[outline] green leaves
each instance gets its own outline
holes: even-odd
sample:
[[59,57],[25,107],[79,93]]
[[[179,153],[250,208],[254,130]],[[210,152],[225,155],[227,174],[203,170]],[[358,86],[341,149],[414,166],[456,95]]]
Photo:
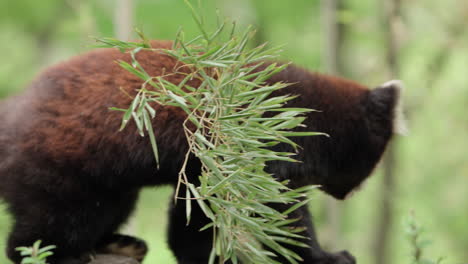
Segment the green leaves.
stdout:
[[138,33],[140,37],[144,41],[140,42],[128,42],[119,40],[112,38],[95,38],[95,40],[99,43],[101,44],[95,45],[93,46],[95,47],[112,47],[117,48],[122,52],[124,52],[129,49],[142,48],[150,48],[150,46],[147,40],[143,38],[141,32],[136,32]]
[[411,213],[405,222],[405,231],[412,248],[411,249],[412,264],[439,264],[443,262],[443,258],[439,258],[435,260],[428,259],[425,255],[425,249],[432,243],[430,240],[422,239],[422,235],[424,231],[422,227],[416,220],[412,211]]
[[[295,221],[285,216],[308,202],[307,195],[314,187],[308,187],[292,190],[286,186],[287,182],[280,182],[275,179],[282,175],[271,175],[264,170],[268,162],[298,162],[294,159],[295,153],[274,151],[270,148],[279,144],[287,144],[297,149],[297,144],[287,137],[324,135],[316,132],[294,131],[295,127],[300,127],[311,109],[283,107],[296,95],[277,95],[278,91],[288,86],[283,83],[265,83],[270,77],[286,68],[287,64],[278,65],[270,62],[279,54],[280,49],[267,49],[265,44],[250,50],[248,43],[254,32],[249,27],[239,37],[234,34],[234,25],[231,30],[223,23],[211,34],[204,29],[203,21],[188,1],[186,1],[200,30],[202,35],[186,42],[183,31],[179,31],[172,49],[162,51],[191,69],[190,73],[174,71],[167,74],[185,76],[179,84],[172,83],[163,76],[149,76],[137,60],[135,54],[147,46],[106,39],[100,42],[122,49],[130,48],[132,63],[118,62],[122,67],[142,79],[143,83],[128,109],[114,109],[123,112],[122,129],[133,119],[141,136],[147,133],[158,161],[156,139],[151,123],[152,118],[158,118],[158,114],[151,105],[160,104],[164,112],[164,106],[175,106],[183,109],[187,115],[184,126],[189,152],[199,158],[202,164],[202,172],[199,178],[200,185],[195,187],[185,173],[187,161],[182,165],[175,197],[185,197],[187,218],[189,224],[193,200],[213,222],[201,229],[212,228],[214,232],[214,244],[209,263],[214,263],[216,257],[222,262],[230,260],[234,263],[277,263],[273,256],[282,255],[292,263],[298,263],[301,259],[296,253],[283,247],[287,244],[307,246],[299,241],[301,228],[291,229],[288,225]],[[279,212],[267,205],[275,203],[290,204],[291,208],[285,212]],[[202,80],[197,89],[187,85],[191,79]],[[184,195],[177,193],[181,184],[186,184]],[[226,30],[230,33],[227,38],[223,37]],[[185,123],[191,123],[190,130]]]
[[23,256],[23,258],[21,262],[21,264],[47,264],[46,259],[53,254],[52,250],[56,248],[56,247],[52,245],[41,248],[40,246],[41,242],[41,240],[39,240],[34,243],[32,247],[17,247],[15,251],[19,251],[21,256]]

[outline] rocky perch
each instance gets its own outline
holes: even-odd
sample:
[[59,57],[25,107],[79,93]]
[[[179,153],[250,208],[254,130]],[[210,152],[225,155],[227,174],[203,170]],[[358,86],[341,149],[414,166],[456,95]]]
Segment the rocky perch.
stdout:
[[97,255],[95,259],[88,263],[91,264],[140,264],[137,260],[128,257],[116,255],[108,255],[100,254],[102,255]]

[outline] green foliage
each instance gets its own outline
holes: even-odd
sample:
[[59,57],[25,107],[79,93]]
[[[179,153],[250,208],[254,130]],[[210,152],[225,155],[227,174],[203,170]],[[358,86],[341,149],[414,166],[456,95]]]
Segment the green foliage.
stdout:
[[56,248],[55,246],[51,245],[41,248],[40,246],[41,242],[41,240],[39,240],[34,243],[32,247],[19,247],[15,249],[20,252],[21,256],[23,256],[23,258],[21,262],[21,264],[47,264],[46,260],[49,256],[53,255],[53,254],[52,250]]
[[[149,76],[135,58],[135,54],[143,49],[152,50],[145,39],[140,43],[128,43],[111,39],[98,39],[101,43],[122,49],[131,48],[132,63],[119,62],[121,66],[142,79],[144,83],[128,109],[115,109],[123,111],[122,130],[131,119],[135,122],[141,135],[148,134],[158,162],[157,147],[151,121],[157,114],[151,103],[181,107],[187,115],[184,128],[189,147],[186,162],[191,152],[202,161],[202,173],[200,177],[200,186],[195,186],[187,177],[184,164],[179,176],[179,185],[176,191],[176,199],[186,199],[187,217],[189,223],[192,201],[196,201],[206,215],[213,222],[201,229],[214,228],[214,244],[209,263],[214,263],[217,255],[221,264],[230,259],[236,264],[241,258],[251,263],[277,263],[272,257],[280,253],[293,264],[302,259],[294,252],[284,247],[284,243],[308,247],[297,239],[302,237],[296,233],[303,229],[288,229],[288,224],[296,220],[286,218],[287,214],[308,202],[307,193],[315,187],[292,190],[287,187],[287,182],[279,182],[264,170],[268,161],[298,162],[293,159],[294,153],[273,151],[269,148],[283,142],[289,144],[297,150],[299,146],[287,137],[323,135],[316,132],[294,132],[290,130],[300,125],[305,118],[303,114],[313,110],[300,108],[284,108],[284,104],[295,97],[290,95],[272,96],[273,92],[284,88],[288,84],[278,83],[271,85],[264,83],[269,77],[284,69],[287,65],[268,64],[263,70],[258,69],[265,61],[274,59],[278,55],[279,49],[266,49],[265,45],[247,50],[247,44],[253,35],[251,27],[238,37],[235,33],[235,25],[228,29],[227,23],[221,23],[213,33],[206,32],[202,19],[187,1],[193,12],[193,16],[203,35],[186,42],[183,30],[178,33],[172,50],[153,50],[155,52],[165,52],[191,69],[190,73],[178,72],[169,74],[182,74],[186,78],[178,85],[165,80],[165,76]],[[269,207],[268,203],[282,203],[297,204],[285,212],[279,212]],[[186,84],[193,78],[202,81],[197,89]],[[187,185],[185,194],[179,194],[180,184]],[[263,117],[266,112],[274,113],[272,117]],[[188,123],[194,125],[197,129],[190,129]],[[266,247],[277,253],[270,252]]]
[[440,258],[436,261],[431,260],[424,256],[424,250],[431,244],[431,240],[423,239],[422,237],[424,230],[422,226],[417,222],[412,212],[405,222],[405,231],[412,248],[411,256],[412,260],[411,264],[438,264],[442,263],[443,258]]

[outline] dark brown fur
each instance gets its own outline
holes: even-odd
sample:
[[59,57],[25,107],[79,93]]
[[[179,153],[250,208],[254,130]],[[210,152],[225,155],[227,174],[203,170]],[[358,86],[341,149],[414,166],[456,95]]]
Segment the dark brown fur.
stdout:
[[[116,64],[116,60],[129,61],[129,56],[114,49],[101,49],[78,56],[48,69],[36,78],[25,92],[0,104],[0,195],[6,202],[14,218],[14,223],[8,242],[7,255],[18,264],[20,259],[14,247],[31,245],[37,238],[58,246],[52,264],[84,263],[80,257],[93,251],[116,232],[132,211],[140,189],[145,186],[175,184],[187,147],[181,125],[186,116],[178,108],[156,106],[157,116],[153,121],[159,147],[161,167],[157,171],[148,138],[137,135],[135,124],[131,124],[122,132],[118,132],[122,116],[122,112],[108,111],[109,107],[127,108],[132,99],[121,90],[133,96],[143,82]],[[392,134],[395,105],[398,99],[397,90],[389,88],[381,88],[371,91],[356,83],[338,78],[312,73],[294,66],[290,66],[267,82],[281,81],[295,83],[281,92],[300,95],[289,106],[313,108],[322,111],[309,114],[305,129],[328,133],[330,137],[312,137],[294,139],[304,148],[296,157],[304,162],[300,164],[276,162],[269,164],[267,169],[281,179],[290,179],[293,187],[319,183],[323,190],[336,197],[342,199],[368,176],[380,158]],[[190,226],[186,226],[184,203],[172,206],[170,214],[169,243],[180,263],[206,263],[211,246],[211,231],[197,232],[208,221],[199,210],[195,207]],[[316,240],[308,211],[304,206],[292,215],[301,219],[296,225],[307,226],[305,233],[310,249],[293,248],[304,258],[304,263],[323,263],[345,264],[354,263],[354,258],[345,252],[334,254],[323,252]],[[151,76],[156,76],[173,71],[176,60],[157,52],[141,51],[136,58]],[[200,165],[198,159],[190,158],[187,174],[195,183],[200,172]],[[170,42],[153,42],[153,47],[170,48]],[[167,79],[177,84],[183,79],[183,75],[173,75]],[[271,205],[278,209],[291,205]],[[289,147],[280,145],[278,149],[283,150]],[[194,80],[191,85],[195,87],[199,84]]]

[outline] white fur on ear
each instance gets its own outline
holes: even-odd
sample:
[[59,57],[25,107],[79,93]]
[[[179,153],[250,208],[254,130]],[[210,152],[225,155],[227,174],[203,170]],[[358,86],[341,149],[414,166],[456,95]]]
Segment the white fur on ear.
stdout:
[[399,80],[392,80],[387,82],[380,86],[381,87],[383,88],[392,87],[397,91],[397,100],[395,104],[394,111],[393,129],[393,133],[403,135],[407,135],[408,133],[407,122],[403,112],[403,108],[402,95],[404,87],[403,82]]

